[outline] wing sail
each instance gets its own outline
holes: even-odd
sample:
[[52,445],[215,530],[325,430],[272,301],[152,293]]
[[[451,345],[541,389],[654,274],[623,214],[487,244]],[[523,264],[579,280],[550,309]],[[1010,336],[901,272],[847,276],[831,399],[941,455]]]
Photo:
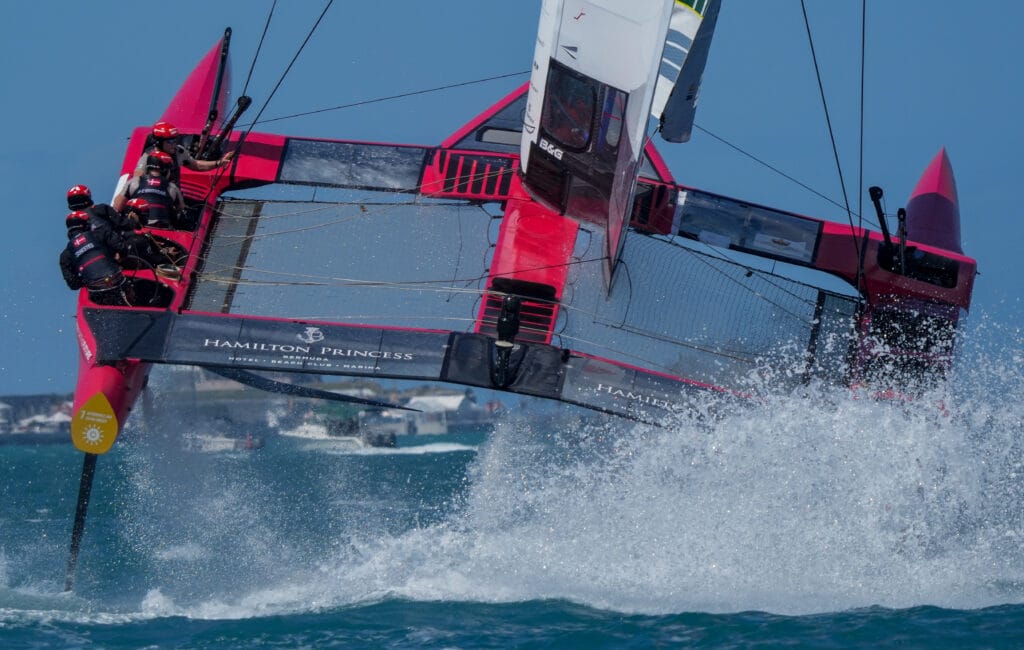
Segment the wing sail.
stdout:
[[540,22],[526,108],[520,157],[523,181],[532,198],[560,215],[601,225],[605,234],[606,277],[613,277],[626,234],[647,133],[648,118],[672,5],[661,0],[635,0],[567,2],[560,0],[544,0]]
[[670,142],[685,142],[689,140],[693,125],[701,82],[720,8],[720,0],[676,0],[674,6],[651,111],[651,116],[658,120],[661,137]]

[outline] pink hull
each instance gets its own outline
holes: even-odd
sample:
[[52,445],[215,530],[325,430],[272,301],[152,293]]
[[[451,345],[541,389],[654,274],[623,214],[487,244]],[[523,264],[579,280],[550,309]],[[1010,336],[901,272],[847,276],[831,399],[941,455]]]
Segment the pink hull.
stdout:
[[[125,360],[112,365],[96,364],[96,342],[82,310],[95,307],[89,300],[87,291],[83,288],[79,295],[77,318],[79,350],[79,372],[75,391],[74,408],[76,415],[88,400],[100,392],[105,396],[117,419],[117,431],[123,426],[137,398],[147,382],[151,364],[133,360]],[[169,104],[161,119],[173,123],[182,134],[194,135],[202,131],[208,117],[213,93],[218,93],[215,105],[219,114],[218,122],[223,121],[230,80],[227,68],[219,85],[216,80],[224,41],[221,40],[204,56]],[[209,174],[182,170],[182,189],[187,197],[202,200],[210,189]],[[131,173],[149,135],[151,127],[141,127],[135,130],[127,148],[122,169],[123,173]],[[170,307],[179,309],[188,288],[187,280],[172,287],[175,294]],[[194,240],[192,233],[170,234],[171,239],[188,248]],[[217,183],[221,188],[229,182],[226,176],[217,177]],[[196,261],[192,260],[184,272],[190,272]],[[199,175],[203,176],[199,183],[190,180]],[[194,233],[200,241],[205,232]]]
[[946,250],[962,254],[960,227],[960,217],[956,186],[952,168],[946,150],[942,149],[929,164],[914,190],[907,205],[907,235],[908,239]]
[[147,382],[151,364],[134,361],[127,361],[117,366],[90,365],[80,354],[79,375],[75,393],[74,406],[75,413],[91,397],[101,391],[107,398],[117,418],[118,430],[123,427],[137,398]]
[[[223,39],[206,54],[183,84],[164,112],[160,119],[175,125],[182,133],[198,133],[203,129],[208,117],[210,106],[210,99],[217,88],[217,75]],[[228,104],[227,99],[231,78],[230,69],[226,68],[220,87],[220,94],[216,103],[216,109],[218,113],[218,124],[225,120],[225,110]]]

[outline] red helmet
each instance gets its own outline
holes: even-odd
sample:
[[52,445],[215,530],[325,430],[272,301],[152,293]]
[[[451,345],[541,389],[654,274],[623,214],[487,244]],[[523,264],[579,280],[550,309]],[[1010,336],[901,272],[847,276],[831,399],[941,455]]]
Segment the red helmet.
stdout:
[[88,212],[77,210],[68,214],[66,218],[66,226],[69,230],[79,228],[89,228],[90,226]]
[[150,208],[150,204],[142,198],[134,198],[127,201],[125,205],[127,211],[132,211],[144,215],[148,215]]
[[157,140],[165,140],[177,138],[179,133],[176,127],[168,122],[161,121],[154,124],[152,131],[153,138]]
[[87,186],[79,184],[71,187],[67,193],[67,201],[69,209],[74,210],[80,210],[93,205],[90,189]]
[[147,156],[146,169],[154,169],[164,173],[170,170],[173,164],[173,160],[171,156],[165,152],[161,151],[152,151]]

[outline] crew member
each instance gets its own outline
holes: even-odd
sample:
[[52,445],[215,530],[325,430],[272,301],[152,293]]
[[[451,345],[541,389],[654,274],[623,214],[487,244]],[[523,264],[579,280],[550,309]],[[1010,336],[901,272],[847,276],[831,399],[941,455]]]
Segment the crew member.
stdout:
[[180,142],[179,133],[176,127],[169,123],[161,121],[154,124],[150,138],[153,143],[141,156],[134,173],[137,178],[145,173],[147,155],[158,150],[173,156],[173,164],[170,174],[170,178],[175,184],[180,184],[180,170],[181,166],[197,171],[207,171],[228,165],[235,154],[231,150],[217,160],[197,160]]
[[[142,259],[154,266],[168,263],[172,259],[150,235],[140,232],[148,223],[149,205],[143,198],[134,198],[127,201],[122,213],[126,220],[135,225],[135,232],[129,233],[125,236],[126,247],[120,251],[122,266],[129,269],[132,256]],[[137,261],[134,266],[139,267]]]
[[141,198],[148,204],[148,216],[146,226],[165,229],[176,227],[179,215],[183,214],[185,209],[184,199],[177,185],[168,178],[173,162],[171,155],[161,151],[156,151],[147,155],[146,172],[144,176],[131,179],[124,192],[115,199],[115,207],[123,208],[130,199]]
[[90,227],[94,230],[100,230],[109,229],[119,233],[129,231],[134,229],[133,225],[125,220],[117,209],[108,204],[94,204],[90,190],[86,185],[79,184],[71,187],[67,193],[67,203],[70,211],[86,211],[89,215]]
[[90,299],[95,303],[101,305],[130,305],[130,288],[112,251],[117,242],[114,238],[119,237],[113,230],[105,231],[110,234],[106,239],[100,234],[104,231],[93,231],[90,226],[90,215],[84,211],[75,211],[66,216],[66,223],[69,242],[60,256],[60,265],[63,277],[68,287],[75,290],[85,286],[88,290]]

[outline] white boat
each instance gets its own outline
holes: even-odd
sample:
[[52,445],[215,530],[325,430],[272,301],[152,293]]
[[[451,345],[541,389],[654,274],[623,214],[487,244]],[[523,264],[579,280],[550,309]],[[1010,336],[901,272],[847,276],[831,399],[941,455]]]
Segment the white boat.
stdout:
[[333,440],[347,438],[357,439],[351,436],[334,436],[329,433],[327,425],[319,422],[303,422],[293,428],[281,429],[277,432],[282,436],[317,440]]
[[211,452],[254,450],[264,447],[263,437],[248,435],[245,438],[212,434],[187,433],[182,436],[183,446],[187,451]]
[[333,426],[322,419],[312,419],[301,423],[294,427],[278,429],[279,435],[290,437],[342,443],[358,447],[396,447],[396,434],[392,431],[378,431],[369,427],[356,427],[352,433],[340,426]]

